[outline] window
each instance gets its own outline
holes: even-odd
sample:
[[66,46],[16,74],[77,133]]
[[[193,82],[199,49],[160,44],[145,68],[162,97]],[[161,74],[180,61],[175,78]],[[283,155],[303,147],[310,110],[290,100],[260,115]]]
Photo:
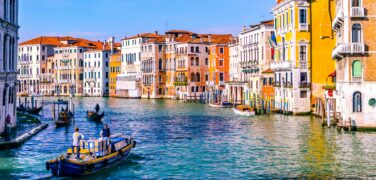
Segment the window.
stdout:
[[300,98],[307,98],[307,91],[306,90],[304,91],[300,91]]
[[300,75],[300,82],[307,82],[308,78],[307,77],[307,72],[301,72]]
[[224,81],[224,73],[219,73],[219,81]]
[[194,57],[191,57],[191,66],[194,66],[195,64],[195,62]]
[[199,53],[199,47],[196,47],[196,53]]
[[191,88],[191,92],[195,92],[195,89],[193,85]]
[[199,66],[200,62],[199,64],[199,57],[196,57],[196,66]]
[[194,47],[191,47],[191,51],[193,54],[194,50]]
[[302,24],[306,24],[307,22],[307,10],[305,9],[300,9],[299,12],[299,23]]
[[192,71],[191,76],[191,82],[195,82],[195,75]]
[[196,82],[200,82],[201,80],[200,75],[201,74],[197,72],[196,75]]
[[359,60],[355,60],[352,64],[352,76],[355,77],[362,77],[362,68],[361,61]]
[[360,43],[361,41],[362,32],[361,25],[359,24],[353,24],[352,29],[352,42],[355,43]]
[[205,81],[209,81],[209,75],[207,73],[205,76]]
[[352,5],[351,3],[352,7],[360,7],[360,1],[362,0],[352,0]]
[[306,48],[307,50],[306,46],[300,46],[299,49],[299,59],[301,62],[303,62],[301,61],[306,62],[307,56],[307,52]]
[[360,92],[355,92],[353,95],[353,112],[362,112],[362,96]]
[[220,49],[220,54],[224,54],[224,48],[222,46]]
[[208,65],[209,63],[209,62],[208,58],[205,58],[205,65]]
[[224,59],[219,59],[219,66],[222,67],[224,66]]

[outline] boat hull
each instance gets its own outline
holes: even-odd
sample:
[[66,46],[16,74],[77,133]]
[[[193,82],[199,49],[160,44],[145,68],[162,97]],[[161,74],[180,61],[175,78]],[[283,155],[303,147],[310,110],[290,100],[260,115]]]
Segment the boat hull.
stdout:
[[209,106],[211,107],[218,108],[230,108],[234,106],[230,104],[227,105],[219,104],[210,104],[209,102]]
[[91,174],[96,172],[102,169],[110,167],[115,164],[119,162],[128,158],[131,152],[131,151],[135,146],[135,142],[132,143],[117,152],[111,154],[90,162],[75,162],[65,159],[60,159],[52,160],[48,162],[46,162],[46,166],[47,170],[50,170],[53,175],[59,177],[64,177],[81,176]]
[[241,111],[235,108],[233,108],[234,113],[239,115],[246,116],[254,116],[255,114],[255,112],[253,111]]
[[93,114],[91,115],[87,114],[87,119],[90,121],[100,122],[104,116],[104,112],[100,113],[102,114]]

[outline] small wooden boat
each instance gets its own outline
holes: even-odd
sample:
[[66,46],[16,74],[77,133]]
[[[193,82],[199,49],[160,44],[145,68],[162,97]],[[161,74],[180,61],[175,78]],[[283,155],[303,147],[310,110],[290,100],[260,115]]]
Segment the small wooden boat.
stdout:
[[93,121],[100,122],[101,120],[104,116],[105,115],[104,112],[100,113],[99,114],[100,108],[99,104],[96,104],[95,109],[95,111],[88,111],[86,112],[86,116],[88,120]]
[[69,111],[65,111],[67,110],[64,111],[59,113],[58,118],[58,119],[59,120],[55,121],[55,125],[58,127],[60,126],[64,126],[69,124],[73,118],[73,114]]
[[222,102],[220,103],[216,103],[212,104],[214,103],[209,103],[210,108],[211,107],[218,108],[229,108],[233,107],[233,104],[231,103],[226,102]]
[[50,171],[54,176],[63,177],[81,176],[91,174],[96,172],[102,169],[110,167],[117,163],[126,159],[131,154],[131,150],[136,147],[136,141],[133,140],[133,138],[124,136],[116,137],[111,136],[110,138],[99,139],[97,140],[81,141],[80,159],[75,158],[76,155],[72,149],[68,149],[67,153],[65,155],[61,155],[55,159],[46,162],[46,169]]
[[87,112],[87,115],[86,116],[88,120],[93,121],[100,122],[103,117],[104,117],[105,113],[103,112],[100,114],[96,112]]
[[16,108],[17,111],[22,112],[26,112],[27,110],[27,109],[22,103],[20,106]]
[[38,115],[39,114],[42,109],[43,111],[43,107],[41,106],[38,108],[31,108],[27,109],[27,111],[29,114]]
[[237,107],[233,108],[234,113],[239,115],[246,116],[253,116],[255,115],[255,111],[249,106],[245,105],[238,105],[240,106],[235,106]]

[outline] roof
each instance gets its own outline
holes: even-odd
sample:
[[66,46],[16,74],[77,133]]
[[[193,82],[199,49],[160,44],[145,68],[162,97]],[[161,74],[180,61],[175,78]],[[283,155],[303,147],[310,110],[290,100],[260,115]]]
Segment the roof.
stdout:
[[327,76],[329,77],[336,77],[336,71],[332,72],[332,73]]
[[39,44],[50,45],[57,46],[62,44],[61,40],[62,41],[63,41],[72,37],[67,36],[65,37],[61,37],[55,36],[57,37],[49,36],[39,36],[41,37],[37,37],[30,40],[28,40],[19,44],[20,46],[25,45],[35,45]]
[[198,44],[202,43],[221,44],[228,44],[230,43],[233,36],[230,34],[183,34],[175,38],[175,42],[188,43]]
[[177,34],[175,33],[182,34],[189,34],[190,35],[195,33],[185,30],[170,30],[165,33],[167,34]]
[[274,20],[268,20],[264,21],[261,21],[260,25],[261,24],[274,25]]
[[161,36],[162,35],[160,35],[156,33],[140,33],[142,34],[138,34],[133,36],[123,38],[122,40],[125,40],[137,38],[157,38]]
[[161,36],[157,38],[152,38],[147,41],[149,43],[162,43],[166,42],[166,37],[165,36]]
[[263,71],[262,74],[267,74],[274,73],[274,71],[273,70],[269,68],[269,69]]

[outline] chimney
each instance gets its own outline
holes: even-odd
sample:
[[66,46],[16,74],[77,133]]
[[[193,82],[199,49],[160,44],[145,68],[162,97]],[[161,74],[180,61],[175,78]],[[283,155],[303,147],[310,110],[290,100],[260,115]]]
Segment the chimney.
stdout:
[[158,31],[154,31],[156,32],[154,33],[158,35]]
[[242,30],[243,32],[246,31],[246,26],[243,26]]
[[210,44],[212,40],[212,36],[210,35],[208,35],[208,40]]

